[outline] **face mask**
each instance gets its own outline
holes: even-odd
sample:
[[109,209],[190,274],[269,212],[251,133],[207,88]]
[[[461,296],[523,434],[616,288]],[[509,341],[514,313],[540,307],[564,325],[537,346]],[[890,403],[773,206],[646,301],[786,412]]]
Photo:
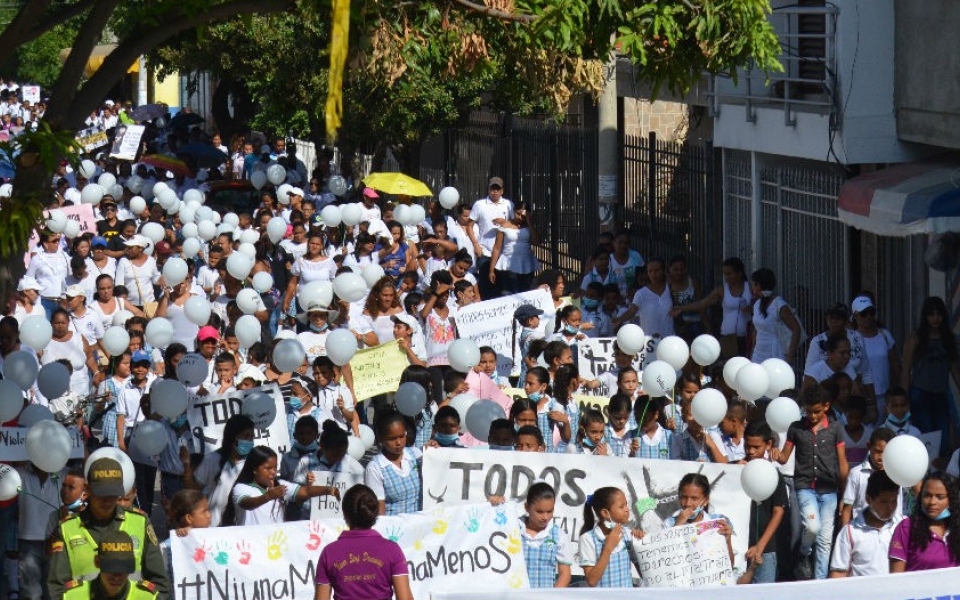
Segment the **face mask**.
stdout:
[[[590,448],[594,448],[595,446],[594,442],[588,437],[583,438],[583,445]],[[606,443],[606,438],[604,437],[606,436],[602,437],[599,443],[601,444],[601,445]]]
[[773,296],[773,291],[771,290],[765,290],[761,291],[761,296],[765,298],[768,298]]
[[312,453],[318,451],[318,443],[319,442],[315,441],[310,444],[305,445],[295,441],[293,446],[302,453]]
[[498,445],[490,444],[489,447],[490,450],[503,451],[513,451],[515,447],[508,445]]
[[240,456],[245,457],[250,453],[254,446],[253,440],[238,440],[236,444],[236,451]]
[[868,510],[876,519],[885,522],[890,519],[888,518],[884,518],[879,515],[873,508],[868,506]]
[[453,434],[448,434],[436,433],[433,438],[442,446],[450,446],[457,442],[459,438],[459,435],[455,433]]
[[171,426],[177,429],[181,427],[185,424],[187,420],[187,416],[184,414],[178,417],[174,420],[169,422]]
[[904,415],[903,419],[897,419],[892,415],[888,416],[888,422],[897,427],[901,427],[905,425],[909,422],[911,417],[911,413],[909,411]]
[[310,325],[310,329],[315,332],[320,333],[325,331],[328,329],[329,325],[326,323],[319,327],[311,323]]
[[599,305],[599,301],[594,299],[584,298],[582,302],[583,307],[588,310],[595,310]]
[[528,397],[530,401],[535,403],[540,401],[543,395],[543,393],[538,391],[539,392],[533,392],[528,395]]
[[303,402],[300,398],[295,396],[290,398],[289,403],[290,407],[295,410],[299,410],[303,406]]
[[79,510],[83,504],[83,500],[82,496],[71,503],[65,507],[68,511],[75,512]]
[[703,511],[704,507],[701,505],[702,506],[698,506],[696,510],[692,513],[688,520],[688,522],[695,520],[701,513]]
[[948,519],[951,515],[949,508],[945,508],[937,517],[933,517],[933,520],[938,521],[942,521]]
[[521,427],[519,424],[516,423],[514,424],[515,432],[519,432],[519,431]]
[[615,522],[611,520],[604,520],[603,524],[605,528],[613,530],[612,529],[616,526],[616,522]]
[[573,335],[579,332],[579,328],[574,327],[568,324],[564,326],[564,331],[569,334]]

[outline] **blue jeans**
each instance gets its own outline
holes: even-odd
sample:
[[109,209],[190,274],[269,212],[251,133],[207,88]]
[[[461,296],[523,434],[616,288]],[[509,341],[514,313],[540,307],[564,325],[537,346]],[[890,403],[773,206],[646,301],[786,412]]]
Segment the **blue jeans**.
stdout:
[[766,552],[762,554],[763,563],[756,568],[752,583],[775,583],[777,576],[777,552]]
[[797,494],[797,500],[803,524],[803,530],[801,540],[801,559],[809,555],[815,546],[815,554],[814,573],[816,579],[823,579],[827,578],[832,545],[835,515],[837,508],[837,496],[836,492],[824,493],[819,493],[812,489],[798,489]]
[[40,305],[44,308],[48,320],[51,320],[53,311],[62,306],[59,301],[54,300],[42,297],[40,299]]
[[46,551],[46,541],[31,541],[20,539],[19,544],[19,563],[20,595],[21,600],[49,600],[49,593],[46,583],[49,571],[50,559]]

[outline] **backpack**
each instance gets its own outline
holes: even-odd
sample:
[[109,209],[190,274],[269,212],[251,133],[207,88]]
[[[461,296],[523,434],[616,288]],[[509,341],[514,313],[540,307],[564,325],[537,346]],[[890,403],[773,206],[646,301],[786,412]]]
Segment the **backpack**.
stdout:
[[[777,323],[779,341],[781,349],[786,353],[789,348],[792,332],[782,319],[779,319]],[[791,305],[784,300],[784,304],[790,311],[798,323],[800,329],[797,350],[807,341],[808,335],[803,323],[795,307]]]

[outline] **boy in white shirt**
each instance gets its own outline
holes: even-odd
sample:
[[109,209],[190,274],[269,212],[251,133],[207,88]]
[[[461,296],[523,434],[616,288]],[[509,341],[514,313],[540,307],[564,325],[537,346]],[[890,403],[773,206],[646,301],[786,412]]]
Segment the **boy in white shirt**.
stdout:
[[[870,478],[874,473],[883,470],[883,452],[888,442],[895,438],[897,434],[892,429],[881,428],[874,431],[870,438],[867,458],[861,463],[850,469],[842,499],[841,516],[841,523],[845,525],[863,513],[867,507],[867,485]],[[898,499],[895,517],[902,517],[902,504]]]
[[898,435],[909,435],[920,438],[921,431],[910,423],[910,404],[906,392],[901,388],[892,388],[887,393],[886,403],[887,405],[888,417],[879,427],[893,430]]
[[830,578],[839,578],[853,576],[885,575],[889,573],[888,551],[895,528],[903,517],[896,514],[899,508],[900,488],[884,471],[876,471],[869,476],[866,489],[867,509],[851,522],[844,526],[837,536],[830,565]]

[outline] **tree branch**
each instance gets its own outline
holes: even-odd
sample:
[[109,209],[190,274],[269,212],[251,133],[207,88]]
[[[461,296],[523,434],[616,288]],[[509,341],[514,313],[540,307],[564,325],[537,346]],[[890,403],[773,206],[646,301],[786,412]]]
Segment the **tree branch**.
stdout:
[[79,0],[78,2],[53,10],[49,15],[45,17],[46,20],[30,31],[31,40],[41,36],[56,26],[61,24],[68,20],[81,14],[94,5],[95,0]]
[[468,0],[453,0],[458,4],[472,11],[487,16],[507,21],[529,24],[540,18],[536,15],[510,13]]
[[49,0],[26,1],[13,19],[0,35],[0,48],[12,50],[27,42],[32,41],[31,32],[37,28],[36,22],[41,21],[51,3]]

